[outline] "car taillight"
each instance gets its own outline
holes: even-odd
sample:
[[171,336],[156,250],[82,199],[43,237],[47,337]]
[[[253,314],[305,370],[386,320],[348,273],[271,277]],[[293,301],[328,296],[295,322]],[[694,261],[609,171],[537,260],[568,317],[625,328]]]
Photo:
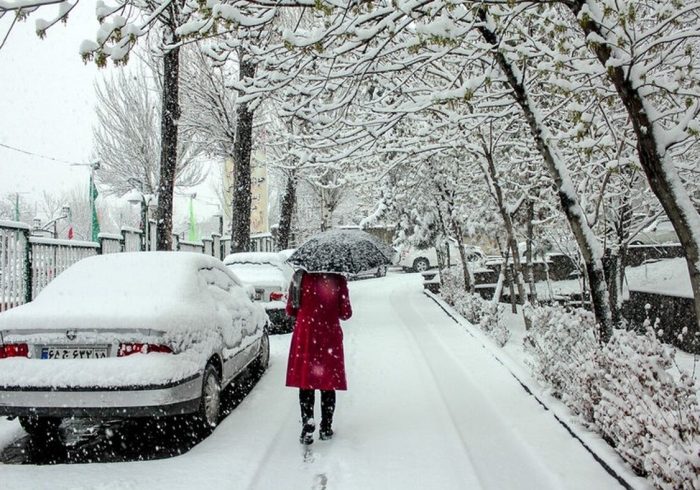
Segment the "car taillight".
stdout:
[[172,349],[168,346],[159,344],[137,343],[121,343],[118,352],[117,357],[123,357],[128,356],[133,354],[142,353],[144,354],[156,352],[163,353],[173,353]]
[[28,357],[29,349],[28,344],[24,343],[19,343],[15,344],[6,344],[0,347],[0,359],[4,358],[15,357]]
[[276,292],[271,292],[269,296],[270,301],[279,301],[284,299],[285,295],[284,293],[279,291],[274,291]]

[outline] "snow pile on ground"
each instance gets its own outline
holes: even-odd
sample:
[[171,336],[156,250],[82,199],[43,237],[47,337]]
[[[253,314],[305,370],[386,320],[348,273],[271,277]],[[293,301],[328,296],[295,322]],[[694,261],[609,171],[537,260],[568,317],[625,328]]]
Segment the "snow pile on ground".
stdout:
[[501,347],[507,343],[510,337],[510,332],[501,319],[503,305],[482,299],[479,295],[465,292],[463,278],[453,269],[443,271],[441,276],[442,280],[441,290],[443,299],[452,306],[465,318],[473,324],[478,326]]
[[551,389],[551,393],[562,400],[586,425],[600,433],[637,472],[648,477],[659,488],[700,489],[700,410],[693,375],[677,367],[674,349],[659,341],[653,328],[646,328],[646,333],[641,335],[633,331],[615,330],[611,341],[603,347],[597,342],[595,322],[591,313],[584,311],[569,312],[559,307],[536,308],[529,312],[533,326],[524,339],[524,347],[530,358],[528,363],[539,380]]
[[690,280],[687,264],[685,258],[675,258],[646,264],[637,267],[627,268],[625,273],[629,289],[631,290],[676,296],[689,298],[693,298],[692,290]]

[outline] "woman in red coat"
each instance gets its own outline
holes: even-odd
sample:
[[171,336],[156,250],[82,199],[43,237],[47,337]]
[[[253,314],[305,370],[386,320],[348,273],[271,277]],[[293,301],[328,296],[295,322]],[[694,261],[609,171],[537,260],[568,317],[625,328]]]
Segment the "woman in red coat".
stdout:
[[286,309],[288,316],[296,316],[296,322],[291,341],[287,371],[286,386],[299,387],[299,398],[303,425],[300,440],[303,445],[313,443],[315,390],[321,390],[322,417],[320,427],[320,438],[324,440],[332,438],[332,419],[335,407],[335,390],[347,390],[344,361],[343,334],[339,320],[348,320],[352,314],[346,279],[341,274],[325,273],[309,273],[297,270],[291,286]]

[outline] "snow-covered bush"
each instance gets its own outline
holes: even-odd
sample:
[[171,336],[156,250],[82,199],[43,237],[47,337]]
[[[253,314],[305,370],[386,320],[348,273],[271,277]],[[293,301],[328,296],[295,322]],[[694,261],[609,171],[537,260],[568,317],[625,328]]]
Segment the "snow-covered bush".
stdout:
[[588,425],[592,424],[594,407],[599,397],[596,382],[596,352],[600,349],[596,335],[595,320],[592,313],[580,309],[568,311],[560,307],[545,307],[535,308],[529,307],[526,312],[531,321],[531,327],[524,339],[524,351],[529,354],[528,364],[537,378],[551,390],[552,395],[559,398]]
[[481,305],[481,317],[479,323],[480,328],[501,347],[505,346],[511,336],[511,332],[507,328],[502,320],[502,307],[500,304],[482,300]]
[[471,323],[478,326],[501,347],[505,345],[510,337],[510,332],[501,320],[501,306],[485,300],[476,294],[471,294],[464,289],[464,281],[460,271],[456,267],[441,272],[441,295],[446,302],[455,308],[457,312]]
[[469,294],[465,289],[463,277],[456,268],[445,269],[440,272],[441,284],[440,292],[444,300],[453,307],[466,319],[473,324],[478,325],[481,319],[482,299],[476,295]]
[[672,489],[700,489],[700,407],[697,400],[695,383],[691,375],[685,372],[673,372],[675,350],[659,341],[653,328],[646,328],[646,333],[641,335],[632,331],[616,330],[610,342],[602,348],[598,357],[600,399],[594,410],[595,423],[599,430],[627,462],[640,473],[647,475],[657,487]]
[[657,326],[645,323],[642,335],[632,330],[616,329],[609,343],[603,346],[598,342],[593,314],[583,310],[568,311],[560,307],[546,307],[527,310],[533,325],[524,338],[525,350],[529,355],[528,363],[536,377],[542,382],[592,429],[600,433],[638,473],[648,476],[657,488],[700,490],[700,409],[695,378],[676,367],[674,350],[656,337]]

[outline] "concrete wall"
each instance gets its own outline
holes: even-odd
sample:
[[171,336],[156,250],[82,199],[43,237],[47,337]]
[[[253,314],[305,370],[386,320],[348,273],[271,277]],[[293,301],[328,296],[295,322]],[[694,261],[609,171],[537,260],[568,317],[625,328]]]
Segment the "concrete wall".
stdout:
[[[694,300],[690,298],[671,296],[647,292],[630,290],[630,299],[623,305],[623,316],[635,325],[642,325],[647,316],[647,310],[644,306],[649,305],[648,314],[653,323],[656,318],[660,319],[659,328],[664,331],[661,337],[664,342],[672,344],[688,352],[692,352],[691,339],[686,337],[681,340],[679,336],[686,327],[690,330],[695,330],[697,323],[697,319],[694,308]],[[695,342],[695,353],[700,354],[700,350]]]

